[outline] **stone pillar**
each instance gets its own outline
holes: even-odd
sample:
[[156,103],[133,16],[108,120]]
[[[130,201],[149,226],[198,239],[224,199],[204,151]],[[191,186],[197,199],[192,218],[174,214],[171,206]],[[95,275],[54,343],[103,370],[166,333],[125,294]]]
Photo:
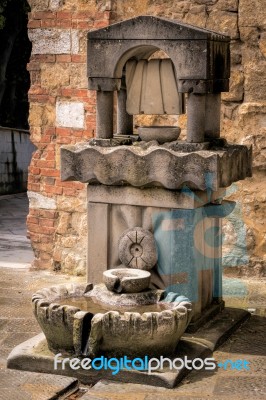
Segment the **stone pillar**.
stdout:
[[119,134],[132,135],[133,133],[133,115],[128,114],[126,110],[126,106],[127,94],[126,89],[121,88],[117,93],[117,133]]
[[113,137],[113,91],[97,91],[97,95],[96,116],[96,137],[99,138],[108,139]]
[[219,138],[220,136],[220,120],[221,98],[221,94],[219,93],[214,93],[216,94],[208,93],[210,94],[206,94],[206,99],[205,120],[205,135],[208,137],[215,138]]
[[204,142],[205,124],[205,108],[206,98],[205,94],[199,94],[189,93],[187,100],[187,142],[192,143],[200,143]]
[[[160,188],[147,188],[140,190],[130,186],[122,187],[99,185],[88,185],[88,281],[95,284],[102,282],[102,274],[106,269],[119,267],[122,263],[119,258],[118,247],[119,238],[128,228],[141,227],[153,233],[157,244],[158,258],[157,266],[151,270],[151,286],[187,296],[194,303],[194,311],[193,322],[200,319],[203,311],[211,307],[214,299],[218,303],[222,302],[221,293],[221,236],[209,236],[217,227],[221,228],[221,218],[217,218],[215,213],[217,205],[209,205],[209,201],[214,201],[222,196],[220,192],[212,192],[211,200],[204,191],[191,192],[191,196],[185,196],[179,191],[171,191]],[[210,216],[206,213],[209,208]],[[101,219],[101,224],[97,223]]]

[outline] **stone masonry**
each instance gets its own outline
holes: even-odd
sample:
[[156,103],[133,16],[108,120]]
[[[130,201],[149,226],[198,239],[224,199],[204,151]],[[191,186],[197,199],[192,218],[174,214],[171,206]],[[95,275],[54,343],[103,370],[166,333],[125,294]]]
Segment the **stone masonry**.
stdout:
[[[239,203],[241,212],[239,216],[246,224],[246,245],[249,256],[249,263],[244,265],[241,261],[241,250],[237,245],[233,255],[235,268],[227,268],[227,273],[251,276],[262,276],[266,274],[266,221],[266,185],[265,181],[266,159],[266,115],[266,11],[262,0],[192,0],[188,1],[172,0],[114,0],[110,1],[88,0],[30,0],[31,10],[29,17],[29,36],[32,43],[32,55],[28,68],[31,74],[30,105],[30,119],[31,140],[37,147],[29,171],[29,184],[30,212],[28,218],[28,229],[35,255],[34,267],[55,269],[79,275],[85,273],[87,237],[86,204],[86,193],[84,184],[76,182],[61,182],[59,167],[59,150],[62,144],[74,144],[93,137],[95,128],[95,97],[93,92],[87,90],[86,63],[86,35],[88,31],[100,28],[110,24],[140,15],[151,15],[164,17],[223,33],[231,36],[231,69],[230,92],[222,94],[222,129],[221,136],[234,143],[253,145],[253,177],[237,183],[230,197]],[[228,221],[224,226],[225,244],[229,244],[235,240],[236,233],[232,221]],[[186,117],[182,114],[177,120],[184,136],[186,130]],[[148,116],[145,121],[151,125],[158,123],[160,118],[164,124],[164,117]],[[135,119],[135,124],[139,125],[139,119]]]

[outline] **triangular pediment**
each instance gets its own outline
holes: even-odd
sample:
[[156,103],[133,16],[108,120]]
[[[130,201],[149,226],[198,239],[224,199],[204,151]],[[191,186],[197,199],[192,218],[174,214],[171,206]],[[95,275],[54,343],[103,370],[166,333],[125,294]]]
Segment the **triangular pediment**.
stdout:
[[91,31],[88,35],[89,39],[106,40],[182,40],[208,40],[229,41],[230,37],[205,29],[196,27],[173,20],[151,16],[138,16],[138,17],[126,20],[95,31]]

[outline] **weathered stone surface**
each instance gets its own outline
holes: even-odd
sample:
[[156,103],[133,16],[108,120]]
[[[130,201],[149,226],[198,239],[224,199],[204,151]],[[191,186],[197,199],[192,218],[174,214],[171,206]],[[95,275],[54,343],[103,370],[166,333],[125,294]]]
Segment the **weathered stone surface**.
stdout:
[[57,10],[61,7],[62,3],[62,0],[49,0],[49,7],[52,11],[56,11]]
[[84,294],[87,284],[72,284],[68,285],[60,285],[37,291],[32,297],[32,302],[34,314],[46,337],[49,349],[55,353],[61,352],[66,353],[74,353],[73,332],[74,316],[76,312],[80,311],[80,309],[76,307],[67,305],[63,306],[56,304],[56,301],[70,297],[82,296]]
[[185,190],[179,191],[166,190],[162,188],[142,188],[142,190],[129,186],[121,186],[117,187],[113,186],[95,185],[88,185],[88,201],[91,203],[103,203],[116,204],[120,205],[123,198],[123,205],[130,205],[150,207],[156,207],[190,209],[196,208],[204,205],[210,202],[214,202],[225,194],[223,189],[221,189],[216,192],[212,192],[211,196],[205,192],[201,191],[189,191]]
[[152,140],[156,140],[159,144],[162,144],[167,142],[171,142],[177,140],[180,134],[181,130],[179,127],[167,126],[146,126],[148,127],[140,126],[142,127],[138,127],[138,133],[141,139],[142,140],[147,142]]
[[[238,5],[239,1],[237,0],[219,0],[216,2],[215,0],[214,4],[215,3],[213,8],[219,10],[233,12],[237,12],[238,10]],[[210,11],[212,8],[213,7],[209,7]],[[209,1],[208,3],[210,3]]]
[[[215,85],[216,81],[223,80],[227,81],[229,74],[228,62],[229,52],[229,37],[202,29],[196,28],[169,20],[147,16],[142,16],[113,25],[107,28],[89,32],[88,37],[88,54],[90,54],[90,62],[88,65],[88,77],[94,81],[94,85],[89,87],[94,90],[98,80],[100,77],[99,86],[103,90],[108,90],[108,81],[121,78],[123,66],[128,59],[133,56],[140,58],[149,58],[155,51],[155,47],[163,50],[171,59],[175,68],[176,76],[177,80],[181,80],[180,85],[184,84],[183,80],[196,80],[211,81],[211,86]],[[194,88],[194,92],[207,92],[206,88],[197,87],[195,83]],[[219,68],[216,68],[215,63],[219,53]],[[105,78],[107,84],[103,84],[102,78]],[[206,45],[212,40],[212,46]],[[213,92],[214,88],[211,90],[209,86],[208,92]],[[190,90],[183,89],[182,92],[187,92]]]
[[104,314],[97,314],[93,317],[89,342],[89,354],[102,354],[103,351],[110,355],[121,356],[125,354],[132,356],[143,356],[148,355],[152,356],[173,354],[180,338],[183,334],[190,321],[192,309],[192,304],[188,301],[179,302],[171,304],[173,308],[159,312],[148,312],[143,314],[128,312],[120,314],[116,311],[111,311]]
[[41,134],[36,134],[40,132],[38,132],[38,128],[42,127],[43,125],[50,126],[54,126],[55,122],[55,109],[54,105],[48,104],[46,106],[42,105],[39,103],[35,104],[31,104],[30,106],[30,110],[29,123],[36,127],[33,133],[33,139],[35,142],[39,142],[41,137]]
[[244,92],[244,75],[243,71],[239,70],[233,70],[232,72],[231,70],[230,85],[230,89],[228,93],[223,93],[222,96],[222,100],[225,101],[241,101],[243,100]]
[[77,54],[79,51],[79,38],[77,30],[61,29],[37,29],[39,28],[29,30],[29,37],[32,43],[32,54]]
[[263,56],[266,58],[266,32],[264,32],[260,35],[259,46],[260,50]]
[[[62,180],[78,180],[83,182],[98,183],[113,185],[129,184],[136,187],[149,186],[154,186],[153,182],[157,182],[155,186],[162,186],[168,189],[179,189],[185,182],[190,188],[202,190],[206,190],[205,173],[213,173],[212,189],[216,190],[221,187],[229,186],[233,182],[251,175],[251,152],[245,147],[241,146],[229,145],[216,151],[201,151],[190,153],[175,152],[155,145],[145,150],[136,146],[125,146],[110,148],[103,148],[84,143],[74,146],[64,146],[61,150],[61,157],[62,169],[61,176]],[[183,168],[185,163],[187,169]]]
[[56,105],[56,122],[57,126],[65,127],[78,128],[83,128],[84,126],[84,104],[80,102],[57,102]]
[[[63,137],[59,135],[46,136],[46,132],[55,125],[55,106],[49,102],[59,97],[61,101],[69,101],[69,96],[77,94],[75,101],[84,101],[84,92],[79,94],[76,89],[87,88],[85,53],[86,53],[84,36],[91,29],[95,29],[139,15],[150,15],[166,17],[181,22],[192,20],[200,27],[206,27],[206,13],[211,16],[214,12],[224,12],[217,21],[213,20],[213,29],[217,30],[217,24],[222,25],[228,24],[228,30],[232,30],[234,18],[238,16],[238,29],[242,38],[231,41],[231,65],[242,71],[248,84],[242,101],[223,102],[221,118],[222,126],[222,134],[229,142],[240,143],[254,143],[253,178],[238,184],[238,190],[235,199],[241,203],[245,212],[247,226],[254,228],[254,220],[258,224],[255,230],[256,246],[250,255],[256,255],[257,263],[263,264],[262,244],[266,233],[264,225],[259,223],[265,218],[265,202],[262,195],[264,189],[258,188],[257,179],[263,183],[265,164],[264,147],[265,127],[265,87],[263,74],[265,58],[264,43],[265,9],[263,0],[191,0],[187,1],[173,0],[127,0],[113,0],[111,6],[111,23],[105,10],[110,10],[110,1],[82,0],[52,1],[42,0],[30,0],[31,9],[30,24],[33,28],[43,26],[44,31],[51,25],[51,32],[55,30],[53,25],[65,27],[60,30],[69,32],[71,22],[79,37],[79,53],[71,61],[69,55],[55,56],[50,42],[51,53],[43,56],[33,54],[29,67],[31,74],[32,94],[30,112],[31,139],[39,148],[30,167],[35,171],[31,177],[34,181],[35,188],[29,190],[44,193],[48,179],[35,165],[39,162],[44,163],[46,151],[43,151],[44,143],[55,143],[56,151],[56,169],[60,168],[59,148],[62,143],[73,143],[84,139],[75,135]],[[76,195],[68,195],[68,188],[62,188],[60,181],[56,178],[56,185],[49,188],[64,194],[48,194],[56,203],[60,214],[62,210],[72,213],[76,209],[85,216],[85,206],[86,202],[83,192],[77,190]],[[183,129],[180,136],[183,140],[186,136],[186,115],[177,117],[171,116],[156,116],[135,117],[135,125],[178,125]],[[58,86],[58,96],[53,74],[50,75],[51,89],[49,85],[49,75],[45,74],[45,89],[42,85],[41,76],[49,65],[67,65],[70,70],[70,86]],[[83,136],[86,141],[95,129],[95,117],[94,94],[89,91],[85,106],[86,122]],[[71,256],[72,264],[68,263],[67,272],[73,272],[80,259]],[[72,249],[72,253],[81,254],[85,257],[85,251],[77,243]],[[60,247],[62,252],[63,248],[57,234],[55,247],[57,255]],[[247,274],[248,266],[242,266],[235,272],[241,276],[241,268]],[[64,269],[64,260],[71,248],[67,248],[60,265]],[[38,14],[38,11],[57,11],[57,13]],[[250,263],[251,269],[250,274],[256,275],[251,260]],[[53,98],[47,99],[46,93],[52,94]],[[39,239],[44,241],[46,237],[41,234]],[[35,249],[37,242],[31,242]],[[37,213],[38,207],[32,210]],[[78,239],[83,240],[81,233]],[[49,177],[49,183],[54,178]],[[69,87],[74,89],[71,93]],[[256,196],[262,200],[257,201]],[[52,260],[49,265],[53,265]]]
[[60,87],[68,86],[70,82],[70,71],[68,65],[69,64],[51,64],[47,63],[47,64],[42,66],[41,71],[41,84],[44,88],[57,89]]
[[157,252],[155,240],[151,232],[147,230],[140,227],[136,227],[126,230],[121,236],[118,244],[119,250],[119,257],[123,265],[133,269],[150,270],[154,267],[157,261]]
[[164,291],[159,289],[149,290],[143,291],[139,293],[123,293],[119,294],[114,292],[109,291],[104,284],[96,284],[91,291],[85,293],[84,297],[96,299],[103,304],[107,305],[113,308],[130,307],[134,308],[134,307],[157,304],[163,296]]
[[126,104],[127,113],[136,115],[141,114],[171,114],[182,114],[184,109],[184,98],[178,91],[175,73],[172,61],[168,58],[160,59],[144,60],[131,60],[126,63],[126,85],[127,89]]
[[35,192],[28,191],[28,196],[31,208],[42,209],[54,210],[57,208],[55,199],[47,197]]
[[[76,353],[80,354],[80,349],[85,348],[88,341],[88,347],[85,351],[90,356],[94,356],[105,351],[116,356],[124,354],[142,356],[142,355],[169,354],[173,353],[180,338],[190,321],[192,314],[192,305],[189,300],[181,296],[173,302],[160,303],[163,308],[158,312],[145,312],[141,314],[134,312],[125,312],[121,314],[116,311],[109,311],[103,314],[99,313],[94,314],[87,312],[81,312],[79,308],[68,305],[59,305],[55,301],[64,300],[73,297],[81,297],[92,289],[92,284],[72,284],[70,285],[60,285],[40,290],[33,295],[32,300],[34,314],[46,337],[49,349],[54,353],[71,354]],[[134,296],[143,296],[141,293]]]
[[248,1],[244,0],[240,0],[239,3],[239,25],[242,26],[257,26],[265,30],[266,26],[266,11],[265,7],[264,0],[252,0]]
[[121,267],[122,268],[112,269],[103,272],[103,280],[108,290],[117,293],[137,293],[142,291],[148,288],[150,281],[151,276],[149,272],[138,269],[129,268],[125,268]]
[[250,61],[250,63],[245,65],[245,71],[246,75],[245,80],[245,102],[254,102],[260,100],[265,102],[266,75],[266,61],[261,62],[258,66],[256,62]]
[[58,0],[29,0],[29,3],[32,8],[37,11],[43,11],[48,9],[49,1],[51,4],[51,1],[60,1]]
[[207,14],[205,5],[195,4],[195,5],[187,3],[189,4],[189,9],[184,18],[184,22],[189,23],[187,24],[195,25],[199,27],[205,28],[208,15]]
[[215,10],[210,13],[208,18],[206,28],[211,29],[224,34],[230,36],[231,39],[239,39],[238,24],[237,26],[238,19],[237,15],[238,14],[225,11],[224,11]]

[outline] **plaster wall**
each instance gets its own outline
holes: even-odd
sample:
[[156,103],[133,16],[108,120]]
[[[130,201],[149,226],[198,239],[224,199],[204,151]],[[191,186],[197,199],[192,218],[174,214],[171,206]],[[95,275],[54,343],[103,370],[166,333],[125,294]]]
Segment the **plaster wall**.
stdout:
[[10,129],[8,128],[0,128],[0,195],[22,192],[27,190],[28,167],[31,160],[32,154],[35,149],[29,138],[28,132]]

